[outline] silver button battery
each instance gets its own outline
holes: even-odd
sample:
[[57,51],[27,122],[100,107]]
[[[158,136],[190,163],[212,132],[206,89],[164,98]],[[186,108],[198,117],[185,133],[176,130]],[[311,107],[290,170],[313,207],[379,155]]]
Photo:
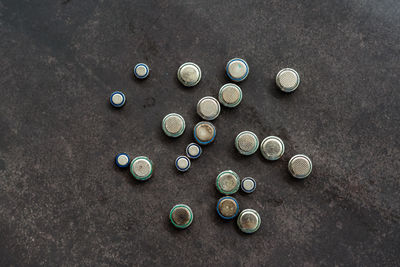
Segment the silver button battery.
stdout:
[[147,157],[144,156],[140,156],[133,159],[130,166],[130,170],[135,179],[143,181],[148,179],[152,176],[154,168],[153,165],[152,161]]
[[221,104],[227,107],[235,107],[240,104],[240,103],[242,99],[242,91],[240,87],[235,84],[231,83],[229,83],[224,85],[220,88],[219,95],[219,100]]
[[184,172],[188,170],[190,168],[191,164],[190,159],[188,157],[184,156],[178,156],[175,161],[175,165],[178,170],[182,172]]
[[195,159],[199,158],[202,152],[202,149],[198,144],[194,143],[190,143],[186,148],[186,155],[191,159]]
[[242,59],[238,58],[234,58],[229,61],[228,62],[226,66],[226,73],[227,75],[232,81],[237,82],[243,81],[248,75],[249,71],[249,67],[246,61]]
[[236,136],[235,142],[235,146],[236,148],[239,152],[240,153],[244,155],[250,155],[256,152],[259,146],[259,142],[258,138],[253,132],[249,131],[244,131],[240,133]]
[[242,232],[251,234],[252,233],[256,232],[259,228],[261,223],[261,219],[257,211],[256,211],[252,209],[244,209],[239,215],[237,220],[237,224],[239,228]]
[[124,94],[123,93],[119,91],[116,91],[112,93],[110,97],[110,103],[115,107],[119,108],[123,106],[124,106],[125,102],[126,102],[126,98]]
[[241,184],[241,189],[246,193],[251,193],[255,191],[256,187],[256,183],[255,179],[254,179],[250,177],[245,177],[247,178],[242,179]]
[[121,153],[117,155],[115,159],[116,164],[118,167],[125,168],[129,166],[130,160],[129,156],[125,153]]
[[288,169],[292,176],[299,179],[303,179],[309,176],[312,170],[312,163],[310,158],[305,155],[301,154],[300,154],[293,156],[290,160],[288,164]]
[[236,217],[239,211],[239,205],[236,199],[232,197],[228,196],[220,198],[217,204],[217,212],[220,217],[227,220],[232,219]]
[[216,180],[216,184],[217,190],[221,193],[226,195],[230,195],[236,193],[238,190],[240,186],[240,181],[239,177],[234,171],[230,170],[227,170],[222,172],[217,176]]
[[188,205],[182,204],[177,204],[171,209],[169,217],[172,224],[176,227],[182,229],[186,228],[190,226],[193,220],[193,213],[191,209]]
[[213,120],[217,118],[220,113],[220,105],[216,98],[210,96],[206,96],[199,100],[197,104],[197,112],[200,117],[206,120]]
[[167,115],[163,118],[162,124],[162,128],[164,132],[167,136],[174,137],[178,137],[183,134],[183,133],[185,129],[185,122],[184,118],[180,115],[176,113],[171,113]]
[[260,150],[263,156],[268,160],[277,160],[282,157],[283,153],[284,155],[285,147],[283,141],[278,137],[274,136],[270,136],[268,137],[267,137],[262,141],[260,146]]
[[279,71],[276,77],[276,83],[277,85],[282,91],[287,92],[291,92],[295,90],[299,85],[300,81],[300,77],[298,73],[293,69],[290,68],[286,68]]
[[134,68],[134,75],[139,79],[144,79],[148,77],[149,73],[149,67],[144,63],[138,63]]
[[196,64],[191,62],[188,62],[181,65],[178,70],[177,75],[178,80],[186,87],[190,87],[194,86],[198,84],[201,78],[201,71],[200,67]]
[[209,122],[204,121],[197,123],[194,128],[194,137],[197,143],[201,144],[202,145],[206,145],[214,141],[216,134],[216,130],[215,126],[211,123]]

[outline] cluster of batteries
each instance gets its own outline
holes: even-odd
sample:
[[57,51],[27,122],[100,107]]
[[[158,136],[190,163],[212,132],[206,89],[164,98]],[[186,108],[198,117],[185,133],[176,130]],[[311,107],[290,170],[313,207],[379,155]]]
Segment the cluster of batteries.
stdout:
[[[216,136],[216,127],[210,122],[218,117],[221,109],[220,104],[231,109],[239,105],[242,99],[242,91],[240,87],[232,82],[222,86],[219,91],[218,100],[210,95],[200,99],[197,104],[197,113],[204,120],[196,124],[193,131],[195,142],[189,144],[186,148],[186,155],[179,155],[174,162],[178,171],[185,172],[191,167],[191,160],[199,158],[202,152],[201,145],[206,145],[212,143]],[[252,193],[256,188],[255,178],[249,177],[240,180],[238,174],[231,170],[225,170],[216,177],[216,187],[218,191],[226,196],[219,199],[217,203],[217,214],[226,221],[237,217],[237,224],[241,231],[248,233],[254,233],[260,227],[261,221],[260,215],[253,209],[246,209],[239,212],[239,205],[237,200],[231,196],[241,188],[245,193]],[[250,131],[242,131],[235,137],[235,147],[241,155],[252,155],[259,149],[265,159],[273,161],[280,159],[284,153],[285,147],[282,139],[276,136],[267,136],[260,144],[257,135]],[[126,153],[121,153],[116,156],[115,163],[122,168],[130,166],[130,171],[135,179],[143,181],[149,179],[153,173],[153,163],[148,157],[140,156],[131,160]],[[196,63],[188,62],[180,66],[177,73],[178,80],[186,87],[193,87],[201,81],[201,69]],[[289,161],[288,168],[290,173],[294,178],[303,179],[309,176],[312,170],[312,163],[310,158],[302,154],[294,155]],[[167,136],[176,138],[182,135],[185,130],[185,120],[179,113],[169,113],[162,119],[162,129]],[[177,204],[171,209],[169,217],[174,226],[181,229],[187,228],[193,222],[193,211],[187,204]],[[284,92],[293,92],[299,86],[300,76],[294,69],[286,68],[278,72],[276,76],[276,84]],[[230,80],[237,83],[243,81],[248,76],[249,66],[245,60],[238,58],[229,60],[226,66],[226,74]],[[110,96],[110,101],[113,106],[119,108],[125,104],[126,98],[122,92],[116,91]],[[134,75],[139,79],[143,79],[149,76],[149,67],[143,63],[138,63],[134,69]]]

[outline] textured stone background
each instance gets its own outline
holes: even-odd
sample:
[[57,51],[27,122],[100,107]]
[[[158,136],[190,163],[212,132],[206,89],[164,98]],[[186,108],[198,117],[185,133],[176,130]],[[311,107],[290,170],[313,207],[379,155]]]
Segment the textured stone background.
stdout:
[[[400,106],[399,82],[400,74],[400,2],[396,0],[214,1],[177,0],[173,1],[106,1],[48,0],[34,1],[0,0],[0,84],[0,265],[90,265],[94,266],[111,265],[320,266],[399,266],[400,240],[400,162],[399,158]],[[243,101],[237,109],[223,109],[216,122],[217,138],[192,165],[188,173],[178,174],[172,162],[192,139],[191,128],[200,120],[195,111],[196,102],[205,95],[216,96],[220,86],[227,82],[224,72],[225,63],[232,57],[243,57],[250,65],[249,78],[240,85],[244,93]],[[234,169],[241,177],[252,176],[258,181],[257,190],[251,195],[235,194],[242,208],[254,208],[262,215],[261,229],[254,235],[243,235],[233,222],[223,222],[214,210],[218,197],[214,184],[216,175],[224,169]],[[265,161],[259,153],[249,157],[240,156],[234,149],[233,138],[242,130],[253,130],[261,139],[269,135],[281,136],[287,148],[283,159],[272,163]],[[113,157],[123,150],[132,156],[147,155],[156,163],[156,174],[146,183],[134,182],[128,171],[117,169]],[[305,153],[313,159],[314,167],[312,175],[304,181],[291,180],[287,171],[287,160],[296,153]],[[294,94],[283,94],[274,86],[274,76],[281,68],[290,66],[298,70],[303,80],[299,88]],[[195,217],[193,225],[185,231],[175,230],[168,221],[169,210],[175,203],[186,203],[192,207]],[[191,89],[183,88],[176,80],[176,69],[186,61],[196,62],[203,70],[203,79],[199,85]],[[172,140],[162,133],[160,125],[163,115],[176,111],[186,118],[187,129],[182,137]],[[145,61],[151,68],[150,77],[143,82],[131,78],[133,65]],[[118,111],[108,103],[109,94],[119,88],[127,95],[127,105]]]

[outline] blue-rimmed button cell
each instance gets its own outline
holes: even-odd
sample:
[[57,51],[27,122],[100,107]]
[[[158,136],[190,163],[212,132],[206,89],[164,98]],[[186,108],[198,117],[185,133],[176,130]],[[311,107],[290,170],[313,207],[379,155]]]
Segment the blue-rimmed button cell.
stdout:
[[191,164],[190,159],[188,157],[184,156],[178,156],[175,161],[175,165],[178,170],[182,172],[185,172],[190,168]]
[[110,102],[113,106],[118,108],[123,106],[125,103],[126,102],[126,98],[124,94],[123,93],[119,91],[116,91],[112,93],[110,97]]
[[190,143],[186,148],[186,155],[191,159],[195,159],[199,158],[202,152],[202,149],[198,144],[194,143]]
[[236,217],[239,211],[239,205],[236,199],[232,197],[229,196],[220,198],[217,204],[217,212],[220,217],[227,220],[232,219]]
[[128,155],[125,153],[121,153],[117,155],[115,159],[116,165],[119,167],[124,168],[128,167],[130,163],[130,159]]
[[148,77],[149,73],[149,68],[146,64],[142,63],[138,63],[135,67],[134,70],[134,74],[136,78],[140,79],[144,79]]
[[238,58],[234,58],[229,61],[228,62],[226,66],[226,73],[227,75],[232,81],[236,82],[240,82],[244,80],[248,75],[249,71],[249,67],[246,61],[242,59]]
[[194,128],[194,137],[197,143],[201,145],[206,145],[214,141],[216,134],[216,130],[215,126],[211,123],[209,122],[203,121],[198,123],[197,123]]
[[252,193],[256,188],[256,183],[255,179],[254,179],[250,177],[245,177],[247,178],[242,179],[241,184],[241,189],[246,193]]

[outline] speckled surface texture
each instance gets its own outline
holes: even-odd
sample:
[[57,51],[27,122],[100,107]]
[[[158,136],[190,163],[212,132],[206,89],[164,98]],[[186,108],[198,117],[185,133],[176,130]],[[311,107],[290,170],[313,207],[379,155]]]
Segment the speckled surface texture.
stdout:
[[[400,146],[399,142],[400,124],[400,2],[396,0],[280,1],[100,1],[52,0],[30,1],[0,0],[0,84],[0,265],[93,266],[119,265],[150,266],[398,266],[400,250]],[[214,143],[206,147],[187,173],[178,173],[173,162],[193,140],[192,128],[200,119],[196,113],[196,103],[202,97],[209,95],[216,97],[220,87],[228,81],[224,74],[225,62],[234,57],[244,58],[249,63],[250,75],[241,85],[244,99],[236,109],[222,108],[220,116],[216,119],[217,137]],[[262,221],[259,231],[252,235],[246,235],[237,230],[236,221],[223,222],[216,213],[216,203],[221,196],[214,186],[218,172],[231,168],[242,177],[251,176],[257,180],[257,189],[253,194],[236,193],[241,210],[251,208],[259,211]],[[243,130],[254,131],[260,140],[269,135],[281,136],[287,148],[283,158],[275,162],[267,162],[259,152],[249,157],[239,155],[234,146],[234,137]],[[147,182],[136,182],[128,171],[117,168],[113,158],[120,152],[126,152],[132,157],[144,155],[153,159],[156,169],[153,177]],[[309,155],[315,165],[311,176],[302,182],[290,178],[286,165],[290,157],[299,153]],[[187,61],[196,62],[202,69],[202,81],[194,88],[184,88],[175,77],[178,66]],[[193,224],[184,231],[175,230],[169,221],[169,210],[177,203],[189,204],[195,214]],[[295,68],[301,76],[301,84],[293,94],[283,94],[275,85],[275,74],[283,67]],[[177,112],[185,118],[187,127],[184,135],[176,139],[168,138],[161,130],[161,119],[170,112]],[[122,109],[113,109],[109,102],[110,93],[118,89],[125,93],[128,101]],[[139,62],[146,62],[151,69],[149,78],[143,81],[132,78],[132,69]]]

